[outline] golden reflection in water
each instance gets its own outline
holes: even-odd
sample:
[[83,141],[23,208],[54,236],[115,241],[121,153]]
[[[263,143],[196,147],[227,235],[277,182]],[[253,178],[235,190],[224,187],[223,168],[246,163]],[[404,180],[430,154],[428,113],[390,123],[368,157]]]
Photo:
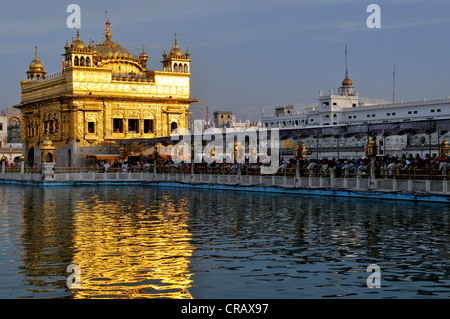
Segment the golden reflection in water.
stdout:
[[132,200],[120,198],[108,201],[98,196],[79,201],[74,216],[73,263],[79,265],[81,272],[81,288],[71,289],[75,298],[193,298],[188,290],[192,281],[189,271],[189,259],[194,249],[190,243],[192,236],[188,229],[187,221],[186,200],[169,196],[161,196],[153,201],[136,193]]

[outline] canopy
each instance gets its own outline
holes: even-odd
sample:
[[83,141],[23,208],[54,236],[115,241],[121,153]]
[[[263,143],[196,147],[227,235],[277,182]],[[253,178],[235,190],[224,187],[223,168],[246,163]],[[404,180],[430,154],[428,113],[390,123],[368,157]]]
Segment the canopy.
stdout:
[[120,155],[116,154],[89,154],[85,156],[87,157],[85,158],[95,158],[98,160],[117,160],[121,159]]

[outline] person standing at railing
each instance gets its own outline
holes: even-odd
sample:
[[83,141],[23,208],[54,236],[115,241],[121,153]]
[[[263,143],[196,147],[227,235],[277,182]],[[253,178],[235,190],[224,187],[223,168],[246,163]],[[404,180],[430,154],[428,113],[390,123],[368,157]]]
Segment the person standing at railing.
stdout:
[[391,160],[388,160],[388,165],[387,163],[386,168],[387,170],[389,175],[393,175],[395,167],[395,163],[393,159],[389,159]]
[[395,171],[397,176],[399,176],[402,171],[402,170],[404,166],[403,162],[401,160],[397,160],[395,166]]
[[103,166],[106,173],[107,173],[107,172],[110,167],[110,165],[106,160]]
[[445,176],[447,175],[448,171],[450,168],[450,164],[448,158],[443,158],[440,163],[439,166],[439,171],[441,171],[441,174]]

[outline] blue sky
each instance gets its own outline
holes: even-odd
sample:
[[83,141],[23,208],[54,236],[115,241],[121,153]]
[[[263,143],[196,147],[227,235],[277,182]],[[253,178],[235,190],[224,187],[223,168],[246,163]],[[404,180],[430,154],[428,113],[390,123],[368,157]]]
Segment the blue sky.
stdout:
[[[21,1],[3,2],[0,14],[0,67],[2,74],[0,86],[1,109],[20,103],[20,81],[25,79],[28,66],[34,56],[34,47],[38,46],[39,56],[49,74],[60,71],[65,42],[76,36],[76,30],[66,26],[68,4],[74,3],[81,7],[81,38],[87,43],[90,39],[99,42],[104,40],[105,9],[112,24],[113,40],[138,55],[145,43],[149,59],[148,68],[160,70],[163,49],[170,50],[174,40],[174,33],[178,33],[178,44],[184,51],[188,46],[192,61],[191,97],[203,100],[202,105],[208,105],[210,113],[218,110],[233,111],[238,120],[259,120],[263,107],[269,115],[276,105],[294,104],[298,107],[315,105],[320,90],[325,92],[338,88],[345,75],[345,44],[348,48],[349,75],[361,96],[371,101],[392,101],[392,68],[396,64],[396,102],[446,97],[450,95],[450,36],[450,1],[394,0],[387,1],[339,0],[225,0],[101,1]],[[381,7],[381,29],[369,29],[366,24],[367,6],[373,2]]]

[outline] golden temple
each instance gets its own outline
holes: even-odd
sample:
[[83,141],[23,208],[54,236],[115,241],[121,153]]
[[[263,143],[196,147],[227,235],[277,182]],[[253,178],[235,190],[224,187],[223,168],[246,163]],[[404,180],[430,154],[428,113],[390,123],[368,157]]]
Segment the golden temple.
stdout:
[[26,81],[21,81],[21,103],[13,107],[20,109],[22,113],[22,141],[24,145],[24,155],[29,165],[40,164],[40,148],[45,140],[50,140],[56,149],[55,153],[56,167],[86,166],[86,154],[119,154],[119,145],[115,140],[169,136],[175,128],[188,128],[188,113],[190,104],[199,100],[190,99],[190,55],[187,49],[184,54],[179,47],[176,34],[174,46],[167,55],[164,49],[161,71],[147,69],[148,56],[144,46],[141,54],[137,58],[125,48],[112,40],[111,23],[107,20],[105,30],[105,41],[97,44],[90,40],[87,46],[80,37],[80,29],[70,45],[67,41],[64,50],[61,72],[51,75],[44,71],[44,65],[39,59],[36,47],[34,60],[30,63]]

